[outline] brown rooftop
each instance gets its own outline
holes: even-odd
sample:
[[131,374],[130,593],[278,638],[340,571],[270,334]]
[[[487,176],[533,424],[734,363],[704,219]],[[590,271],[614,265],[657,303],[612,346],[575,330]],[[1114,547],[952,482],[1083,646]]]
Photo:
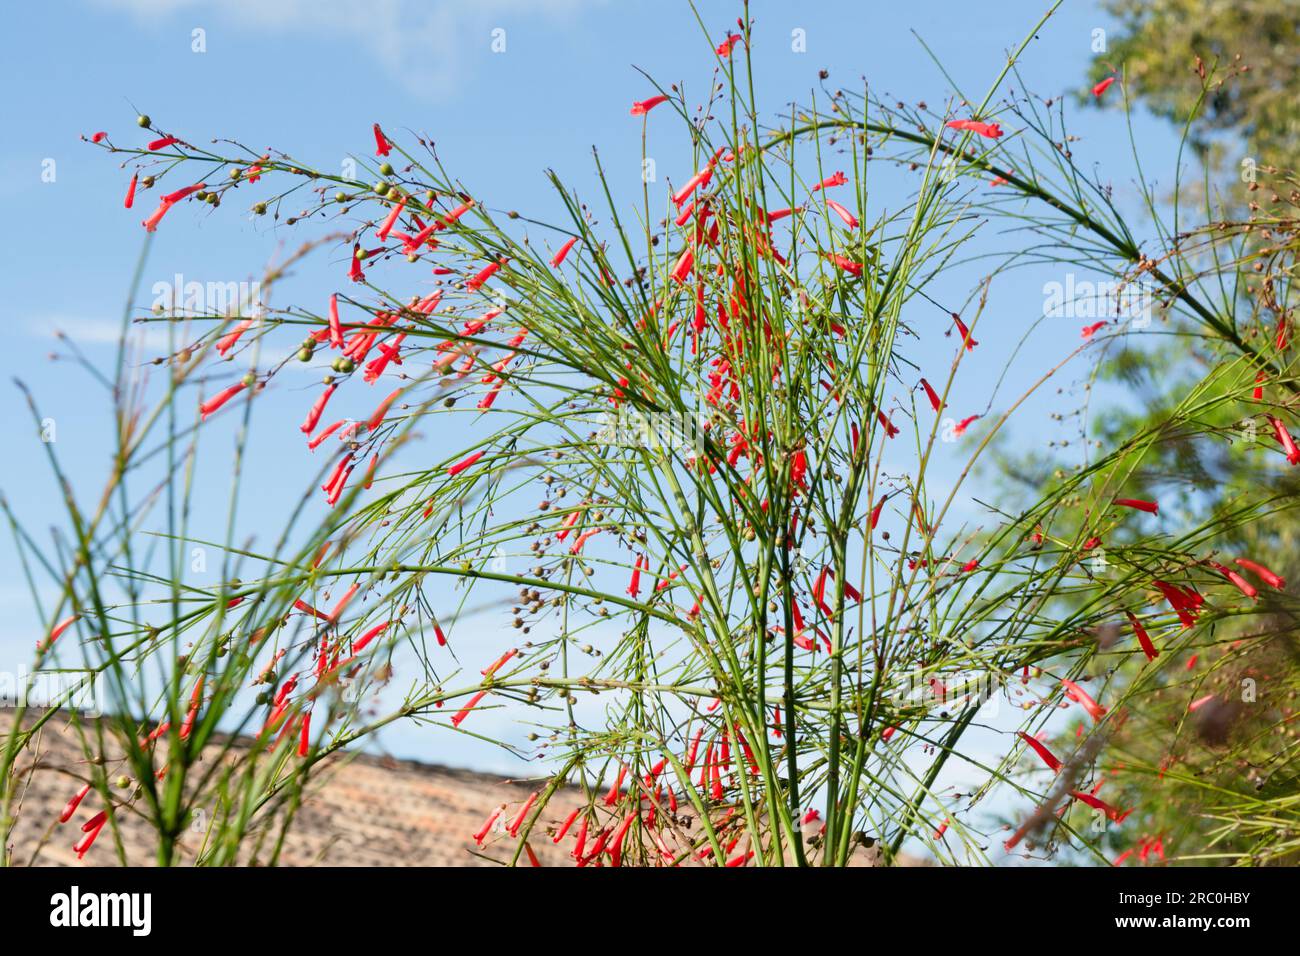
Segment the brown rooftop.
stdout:
[[[505,804],[507,820],[538,785],[535,781],[510,781],[499,776],[361,753],[325,760],[329,767],[310,787],[287,835],[279,860],[281,866],[488,866],[511,860],[516,841],[498,832],[481,851],[472,838],[493,810]],[[15,866],[112,866],[120,863],[108,830],[101,837],[81,862],[71,848],[81,835],[80,824],[102,808],[99,796],[91,791],[68,824],[59,825],[57,818],[70,797],[90,778],[78,734],[66,716],[59,715],[47,722],[20,755],[14,771],[20,783],[15,804],[16,824],[8,840]],[[558,794],[548,805],[529,842],[543,867],[573,865],[570,839],[555,847],[548,832],[581,802],[578,792]],[[118,810],[117,817],[128,865],[146,866],[155,864],[155,840],[151,824],[140,814]],[[13,711],[0,709],[0,750],[12,726]],[[202,835],[201,826],[189,842],[182,841],[182,858],[191,860]],[[859,864],[874,865],[874,853],[863,850],[854,855]],[[40,713],[30,713],[24,724],[29,727]],[[211,756],[215,759],[221,747],[210,744]],[[899,865],[916,864],[916,860],[899,858]],[[94,722],[83,718],[83,728]]]
[[[515,843],[502,835],[500,844],[479,851],[472,839],[493,809],[507,803],[513,809],[526,800],[537,784],[513,782],[494,775],[352,752],[333,763],[310,790],[288,834],[280,860],[281,865],[410,866],[492,866],[495,859],[510,860]],[[81,834],[79,824],[101,809],[99,797],[92,791],[69,823],[60,826],[56,820],[70,796],[89,779],[78,736],[66,718],[50,720],[17,760],[16,775],[21,782],[15,806],[16,826],[9,839],[16,865],[118,865],[118,859],[107,830],[82,862],[71,848]],[[153,865],[154,841],[151,825],[137,813],[117,814],[129,865]],[[544,824],[577,806],[576,798],[553,800],[530,843],[543,865],[572,865],[572,859],[544,833]],[[12,725],[12,711],[0,710],[0,749]]]

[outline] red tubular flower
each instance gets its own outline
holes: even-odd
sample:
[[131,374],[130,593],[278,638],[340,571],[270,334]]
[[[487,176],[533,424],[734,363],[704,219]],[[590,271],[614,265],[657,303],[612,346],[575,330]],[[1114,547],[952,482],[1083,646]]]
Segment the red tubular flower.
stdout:
[[1074,682],[1064,678],[1060,680],[1065,689],[1065,693],[1068,698],[1078,703],[1087,711],[1094,721],[1100,721],[1107,711],[1096,702],[1091,696]]
[[581,860],[584,852],[589,822],[588,818],[584,815],[576,839],[575,846],[572,852],[574,859]]
[[1093,808],[1102,811],[1113,822],[1120,823],[1132,812],[1131,810],[1122,812],[1092,794],[1071,790],[1070,795]]
[[535,853],[526,841],[524,844],[524,849],[529,860],[531,867],[540,868],[542,865]]
[[715,52],[720,56],[730,57],[735,45],[743,39],[740,35],[728,34],[727,38],[717,47]]
[[1130,612],[1126,610],[1125,613],[1128,618],[1142,649],[1148,660],[1154,660],[1158,657],[1158,653],[1146,630],[1138,619]]
[[1263,396],[1263,385],[1267,380],[1267,376],[1265,372],[1261,371],[1256,375],[1254,388],[1252,394],[1253,399],[1257,401],[1262,400]]
[[365,277],[361,264],[363,254],[358,245],[354,245],[353,253],[351,259],[349,273],[349,277],[351,281],[356,282],[364,281]]
[[[329,617],[325,613],[320,611],[301,599],[297,599],[293,606],[295,609],[325,621],[329,621]],[[292,686],[290,683],[285,686]]]
[[79,859],[83,858],[95,841],[105,824],[107,817],[103,810],[82,828],[86,834],[73,848]]
[[1164,596],[1174,609],[1183,627],[1188,628],[1194,626],[1198,609],[1203,600],[1196,592],[1190,589],[1184,589],[1156,579],[1153,584]]
[[1019,735],[1035,752],[1039,757],[1052,771],[1057,772],[1061,769],[1061,763],[1041,741],[1023,731],[1018,731]]
[[1215,694],[1211,693],[1196,700],[1189,704],[1188,708],[1189,712],[1195,712],[1210,702],[1215,699]]
[[882,495],[880,499],[871,512],[870,526],[872,530],[875,530],[879,521],[884,506],[888,499],[888,495]]
[[573,810],[566,819],[561,827],[553,838],[553,843],[558,844],[565,836],[583,808],[579,807]]
[[471,467],[482,458],[485,452],[481,450],[471,454],[461,461],[448,467],[448,475],[452,477],[457,476]]
[[619,774],[612,784],[604,799],[605,806],[614,806],[618,801],[622,792],[622,787],[629,769],[626,764],[621,764]]
[[138,173],[133,175],[128,187],[124,200],[124,207],[128,209],[132,208],[138,180]]
[[886,432],[888,438],[892,439],[898,435],[900,431],[898,427],[892,425],[889,419],[884,415],[883,411],[877,410],[878,422]]
[[508,832],[511,837],[517,837],[520,829],[533,805],[540,794],[540,790],[533,792],[524,803],[513,821],[508,828]]
[[206,184],[202,182],[182,188],[174,192],[161,197],[161,202],[169,204],[174,204],[200,190],[204,189]]
[[59,824],[65,823],[72,817],[82,801],[91,789],[91,784],[86,784],[68,801],[58,819]]
[[154,232],[158,224],[169,210],[172,204],[162,202],[152,214],[147,219],[142,221],[142,225],[147,232]]
[[391,622],[383,622],[369,630],[358,639],[353,642],[352,647],[353,653],[357,653],[362,650],[378,636],[389,627]]
[[859,221],[849,210],[839,203],[830,199],[826,199],[826,205],[841,218],[850,229],[855,229],[859,226]]
[[697,730],[692,739],[684,764],[684,768],[688,776],[692,770],[693,770],[698,752],[699,745],[701,741],[704,728],[702,725]]
[[501,667],[514,657],[518,652],[517,648],[512,648],[503,654],[491,665],[480,673],[485,677],[490,677]]
[[298,751],[299,757],[307,757],[310,747],[310,734],[311,712],[308,711],[303,720],[300,732],[300,737]]
[[954,435],[959,437],[963,435],[970,424],[981,417],[977,414],[968,417],[958,422],[954,428]]
[[508,260],[502,259],[490,264],[484,268],[467,282],[466,287],[469,291],[476,291],[494,275],[497,273]]
[[570,554],[580,554],[587,540],[600,532],[603,528],[595,527],[584,531],[577,536],[570,550]]
[[241,382],[224,389],[212,398],[200,405],[201,420],[204,420],[223,406],[232,398],[245,389],[246,385]]
[[253,319],[245,319],[239,323],[228,333],[220,338],[215,347],[218,354],[223,357],[235,346],[242,335],[253,323]]
[[340,599],[329,615],[329,620],[334,622],[338,621],[346,607],[360,587],[359,583],[353,583]]
[[578,241],[578,237],[573,237],[564,243],[550,261],[550,266],[558,268]]
[[172,136],[166,136],[152,141],[148,143],[147,148],[150,151],[156,151],[162,149],[180,142],[179,138]]
[[799,487],[805,487],[807,469],[808,467],[807,456],[805,450],[801,448],[795,452],[791,459],[791,471],[790,469],[791,483]]
[[98,131],[92,135],[91,140],[93,143],[97,144],[105,140],[108,135],[106,131]]
[[837,172],[813,186],[811,191],[815,192],[827,188],[845,185],[847,182],[847,177],[841,170]]
[[831,617],[834,613],[825,600],[825,587],[828,576],[830,572],[829,566],[823,566],[816,580],[812,589],[812,594],[814,601],[827,617]]
[[694,263],[694,253],[688,246],[680,255],[670,275],[675,280],[680,283],[684,283],[689,276]]
[[379,124],[375,123],[373,126],[373,130],[376,143],[376,156],[388,156],[391,151],[391,145],[385,136]]
[[475,694],[453,717],[451,722],[454,727],[458,727],[485,696],[488,692],[486,689]]
[[404,196],[391,210],[379,229],[376,234],[378,239],[382,242],[386,241],[392,229],[396,224],[405,207],[406,199]]
[[608,851],[611,858],[611,865],[615,867],[621,866],[622,850],[623,841],[629,828],[638,815],[639,810],[635,809],[627,814],[609,845]]
[[42,646],[42,642],[38,642],[37,646],[38,650],[43,650],[48,651],[59,637],[77,620],[79,619],[80,615],[74,614],[57,623],[51,630]]
[[334,383],[326,387],[313,404],[299,429],[305,434],[310,434],[316,427],[329,400],[337,387]]
[[380,378],[390,363],[394,363],[400,366],[403,362],[400,354],[401,346],[407,333],[401,332],[391,343],[387,343],[379,345],[380,356],[372,360],[366,365],[363,378],[366,383],[372,384]]
[[178,201],[205,187],[205,183],[198,183],[161,197],[159,206],[149,218],[143,221],[142,225],[147,232],[154,232],[158,224],[166,214]]
[[695,190],[708,184],[712,175],[712,168],[710,164],[692,176],[677,193],[672,196],[672,201],[679,207],[686,201]]
[[1235,571],[1223,565],[1211,561],[1209,564],[1223,575],[1241,591],[1244,595],[1253,600],[1257,598],[1259,592],[1239,574]]
[[980,343],[972,339],[968,328],[957,313],[951,313],[951,316],[962,338],[963,344],[967,351],[970,351]]
[[488,817],[485,821],[480,830],[473,834],[473,838],[476,844],[481,848],[488,834],[500,816],[503,808],[497,807]]
[[377,407],[367,423],[367,429],[372,432],[376,430],[382,423],[390,407],[401,394],[403,389],[399,388],[386,397]]
[[1117,79],[1114,75],[1103,79],[1092,87],[1092,94],[1099,99],[1106,91]]
[[638,596],[640,588],[640,578],[643,556],[638,555],[635,561],[629,586],[626,593],[630,596],[634,598]]
[[477,408],[481,410],[486,410],[492,407],[503,388],[504,382],[499,382],[496,386],[489,390],[477,404]]
[[937,393],[931,386],[925,378],[921,378],[920,382],[934,411],[937,413],[941,411],[943,405]]
[[997,123],[987,123],[970,119],[957,119],[948,121],[945,125],[949,128],[976,133],[981,136],[988,138],[997,139],[1005,133]]
[[1093,324],[1083,327],[1081,331],[1081,338],[1088,339],[1108,323],[1104,320]]
[[856,277],[860,277],[863,269],[862,265],[841,255],[829,253],[825,255],[840,269],[847,272]]
[[1293,438],[1283,423],[1271,414],[1268,418],[1274,429],[1277,439],[1282,446],[1289,464],[1295,465],[1300,463],[1300,451],[1297,447]]
[[1243,568],[1254,573],[1270,586],[1281,591],[1286,585],[1285,580],[1274,573],[1266,567],[1248,559],[1238,558],[1233,562]]
[[331,475],[320,489],[330,495],[342,482],[346,480],[345,476],[353,456],[350,452],[342,457],[337,463],[335,468]]
[[331,435],[346,423],[346,420],[340,420],[327,427],[308,442],[309,449],[313,451]]
[[1114,502],[1117,505],[1131,508],[1155,515],[1158,514],[1158,505],[1156,502],[1137,499],[1121,498],[1116,498]]
[[655,107],[668,100],[670,96],[661,94],[654,96],[642,101],[637,101],[633,103],[630,111],[630,115],[642,115],[646,114]]

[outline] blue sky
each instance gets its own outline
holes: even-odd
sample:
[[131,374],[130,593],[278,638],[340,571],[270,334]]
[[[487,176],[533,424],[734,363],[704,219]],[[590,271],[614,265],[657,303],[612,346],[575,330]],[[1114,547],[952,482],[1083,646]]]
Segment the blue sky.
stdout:
[[[58,425],[57,449],[84,494],[99,486],[108,459],[106,396],[67,361],[50,362],[56,328],[67,331],[92,361],[109,364],[130,276],[142,248],[141,208],[122,210],[126,173],[78,137],[106,129],[123,142],[140,142],[136,111],[195,142],[226,135],[256,148],[273,145],[325,167],[372,153],[371,124],[378,121],[397,138],[414,129],[432,135],[448,168],[501,209],[517,208],[544,218],[556,210],[544,169],[587,191],[593,187],[591,148],[598,145],[606,168],[639,175],[641,123],[628,117],[628,105],[655,92],[638,70],[702,94],[713,62],[709,49],[685,3],[578,0],[374,1],[362,4],[332,0],[71,0],[58,4],[22,4],[9,11],[0,46],[8,83],[6,137],[0,145],[0,198],[9,227],[0,236],[0,301],[7,333],[0,410],[6,422],[25,421],[26,411],[10,378],[23,378]],[[864,74],[882,96],[942,103],[950,87],[910,31],[918,31],[962,88],[982,94],[1012,47],[1046,7],[1044,0],[1006,0],[998,4],[841,2],[801,5],[756,1],[759,100],[775,113],[816,86],[818,69],[829,69],[832,82],[857,87]],[[254,277],[270,257],[304,237],[230,207],[210,216],[179,208],[157,234],[142,289],[180,273],[188,279],[228,281]],[[1027,82],[1042,96],[1072,93],[1084,86],[1094,29],[1112,25],[1093,3],[1067,0],[1021,64]],[[278,434],[263,430],[252,435],[251,456],[264,475],[240,514],[249,527],[273,529],[314,465]],[[62,520],[39,449],[27,428],[10,426],[9,466],[0,470],[0,488],[38,532]],[[27,663],[39,625],[7,538],[0,548],[0,668],[14,670]],[[510,764],[480,744],[452,735],[402,730],[383,741],[404,756],[505,769]],[[1075,111],[1082,149],[1099,158],[1128,156],[1127,132],[1120,114]],[[1043,275],[1027,272],[1000,285],[996,322],[1038,317]],[[309,267],[290,282],[281,305],[301,294],[322,301],[339,276],[337,260]],[[1173,135],[1162,123],[1138,115],[1137,131],[1151,151],[1148,171],[1165,172],[1173,160]],[[704,1],[701,14],[715,39],[735,23],[738,4]],[[314,391],[314,376],[274,399],[295,422]],[[971,402],[983,403],[998,360],[990,354],[974,370]],[[1045,364],[1062,354],[1059,334],[1031,341],[1029,355]],[[1112,172],[1122,196],[1132,165],[1122,162]],[[793,30],[806,31],[806,53],[790,49]],[[505,52],[492,51],[495,30],[504,30]],[[213,451],[205,462],[220,473],[222,453]],[[194,52],[195,30],[201,30],[206,52]],[[281,486],[276,474],[299,476]]]

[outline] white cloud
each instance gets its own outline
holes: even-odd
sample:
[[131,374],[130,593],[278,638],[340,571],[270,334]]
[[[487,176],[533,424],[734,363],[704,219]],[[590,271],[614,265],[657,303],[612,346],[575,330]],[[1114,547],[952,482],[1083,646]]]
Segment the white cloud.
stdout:
[[604,0],[412,0],[370,0],[364,4],[349,0],[93,0],[97,5],[126,12],[140,20],[152,23],[163,17],[192,14],[200,19],[193,26],[207,26],[201,21],[212,17],[224,24],[256,32],[343,38],[358,45],[415,95],[442,96],[464,79],[464,51],[476,42],[486,49],[491,40],[490,31],[499,26],[509,30],[522,19],[562,19]]
[[[117,345],[121,332],[121,319],[59,315],[44,315],[29,318],[25,323],[28,333],[33,336],[57,339],[61,333],[78,346]],[[166,350],[168,346],[167,329],[161,324],[133,324],[128,335],[130,341],[154,351]]]

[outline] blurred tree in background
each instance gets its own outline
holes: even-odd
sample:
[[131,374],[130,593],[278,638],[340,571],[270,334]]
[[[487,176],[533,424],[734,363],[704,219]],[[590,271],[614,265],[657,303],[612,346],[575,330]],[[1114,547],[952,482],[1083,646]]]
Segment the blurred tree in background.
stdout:
[[[1154,336],[1118,335],[1104,347],[1093,381],[1123,387],[1124,402],[1097,401],[1088,382],[1078,419],[1083,439],[1109,447],[1124,436],[1148,432],[1155,437],[1139,454],[1129,493],[1160,501],[1162,512],[1211,509],[1224,519],[1225,534],[1203,545],[1207,574],[1243,555],[1267,565],[1289,582],[1281,589],[1258,587],[1254,614],[1218,617],[1191,629],[1164,630],[1159,661],[1133,663],[1133,655],[1115,656],[1122,678],[1145,692],[1108,743],[1102,768],[1139,810],[1110,837],[1116,863],[1295,864],[1300,856],[1300,634],[1293,592],[1300,575],[1300,526],[1295,513],[1300,480],[1292,468],[1271,466],[1277,446],[1269,426],[1269,413],[1295,407],[1297,394],[1292,283],[1297,271],[1297,182],[1292,174],[1300,134],[1300,4],[1293,0],[1108,0],[1102,6],[1120,21],[1093,62],[1090,86],[1113,74],[1123,78],[1130,109],[1148,109],[1181,129],[1201,164],[1199,183],[1181,181],[1172,196],[1145,197],[1177,224],[1202,224],[1172,237],[1198,259],[1199,274],[1180,276],[1184,282],[1215,286],[1214,307],[1244,340],[1267,351],[1284,373],[1251,387],[1238,375],[1221,374],[1229,352],[1220,339],[1205,336],[1173,310],[1159,309]],[[1007,465],[1010,480],[1038,487],[1062,480],[1054,459],[1018,454]],[[1204,407],[1223,439],[1218,445],[1193,440],[1184,423]],[[1082,92],[1081,97],[1111,111],[1125,108],[1125,97]],[[1133,641],[1129,625],[1120,624],[1114,633],[1095,635],[1099,643]]]
[[[1103,7],[1120,21],[1120,35],[1110,37],[1108,52],[1098,56],[1092,69],[1094,83],[1109,75],[1112,67],[1125,70],[1130,94],[1151,110],[1181,126],[1192,115],[1191,141],[1203,150],[1226,139],[1232,146],[1229,152],[1255,154],[1260,162],[1292,166],[1300,138],[1300,5],[1296,0],[1105,0]],[[1206,75],[1217,66],[1217,78],[1206,86]]]

